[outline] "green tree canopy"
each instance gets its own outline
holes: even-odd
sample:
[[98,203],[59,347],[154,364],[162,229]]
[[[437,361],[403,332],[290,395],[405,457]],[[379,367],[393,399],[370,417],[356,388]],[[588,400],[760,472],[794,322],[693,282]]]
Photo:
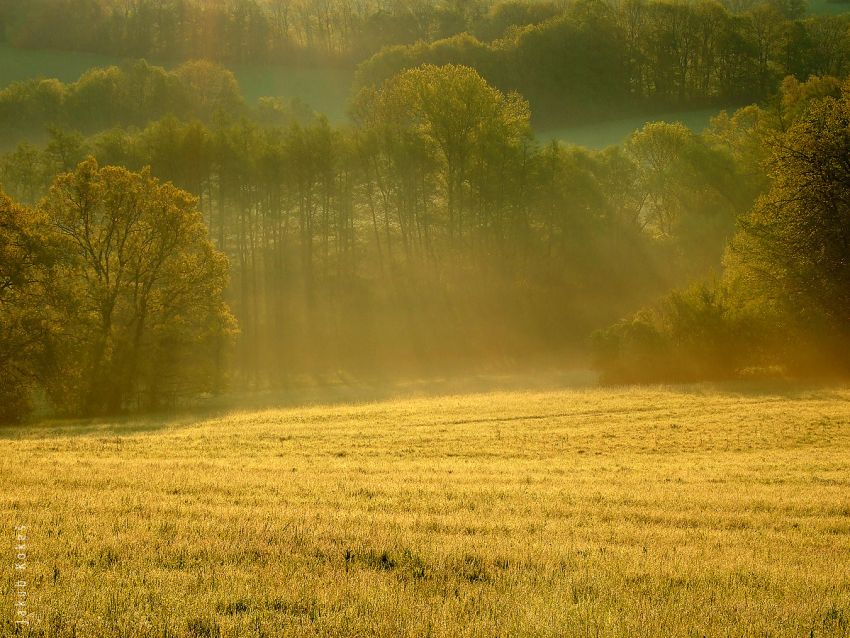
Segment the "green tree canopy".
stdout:
[[64,332],[46,386],[57,404],[82,413],[112,412],[139,405],[153,406],[187,391],[214,388],[221,349],[234,324],[222,297],[228,274],[227,259],[211,245],[194,197],[170,184],[153,179],[146,168],[138,174],[119,167],[99,167],[94,159],[85,160],[72,172],[59,175],[39,208],[63,246],[62,273],[53,282],[75,300],[64,317]]
[[741,229],[733,243],[729,260],[734,272],[754,296],[775,308],[809,333],[838,338],[845,349],[850,345],[850,93],[846,84],[840,98],[828,97],[814,101],[796,122],[775,140],[770,165],[772,184],[768,192],[760,198],[751,213],[741,221]]
[[29,410],[32,391],[39,376],[39,367],[45,355],[45,345],[51,330],[46,302],[45,287],[48,283],[55,244],[50,240],[47,224],[39,213],[18,205],[0,190],[0,422],[17,421]]
[[[470,220],[465,193],[476,175],[494,178],[491,168],[507,159],[513,149],[519,149],[530,137],[530,112],[527,102],[516,94],[506,94],[491,86],[472,68],[456,65],[423,65],[403,72],[387,81],[379,90],[364,89],[355,105],[355,116],[366,134],[376,134],[383,154],[396,172],[409,172],[412,158],[420,158],[422,166],[436,161],[447,210],[449,238],[453,239],[463,234],[465,227],[476,220]],[[478,223],[490,224],[487,220],[478,219]]]

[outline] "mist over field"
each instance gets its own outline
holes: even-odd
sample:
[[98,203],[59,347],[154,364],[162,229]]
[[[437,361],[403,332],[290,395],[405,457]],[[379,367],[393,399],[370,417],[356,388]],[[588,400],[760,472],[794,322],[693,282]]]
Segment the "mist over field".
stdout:
[[317,636],[850,636],[850,413],[850,14],[842,1],[736,0],[0,0],[0,636],[162,638]]

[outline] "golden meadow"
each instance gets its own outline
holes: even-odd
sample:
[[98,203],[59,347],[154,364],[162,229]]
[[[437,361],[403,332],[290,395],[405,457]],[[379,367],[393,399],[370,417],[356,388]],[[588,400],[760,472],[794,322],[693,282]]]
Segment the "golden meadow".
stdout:
[[0,506],[3,516],[0,636],[14,635],[14,524],[27,525],[27,603],[32,625],[20,635],[68,637],[489,636],[849,636],[850,620],[850,390],[691,386],[664,388],[499,392],[176,417],[75,422],[58,421],[0,430]]

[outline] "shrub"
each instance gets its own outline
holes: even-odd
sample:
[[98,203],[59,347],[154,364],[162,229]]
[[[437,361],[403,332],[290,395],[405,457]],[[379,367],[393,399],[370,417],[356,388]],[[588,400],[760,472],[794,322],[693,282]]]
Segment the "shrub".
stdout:
[[643,310],[593,335],[594,362],[604,382],[675,382],[731,378],[743,367],[758,364],[761,332],[758,327],[756,318],[737,304],[727,289],[715,284],[698,284],[684,291],[675,291],[654,307]]

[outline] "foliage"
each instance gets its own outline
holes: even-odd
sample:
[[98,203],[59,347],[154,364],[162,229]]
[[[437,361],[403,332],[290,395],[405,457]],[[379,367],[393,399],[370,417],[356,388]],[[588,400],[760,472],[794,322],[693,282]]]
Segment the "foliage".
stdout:
[[850,93],[845,85],[839,97],[828,96],[810,101],[792,125],[774,141],[770,163],[771,187],[757,202],[751,213],[742,219],[740,231],[733,242],[728,264],[731,276],[737,278],[751,297],[777,311],[788,332],[806,334],[822,345],[833,359],[847,364],[850,359],[850,266],[847,259],[850,246],[850,170],[847,163],[850,151]]
[[39,371],[46,355],[45,344],[52,330],[50,313],[45,304],[47,300],[45,290],[53,276],[51,263],[55,257],[55,243],[50,241],[46,220],[38,213],[16,204],[0,191],[0,422],[19,421],[29,410]]
[[552,144],[539,147],[529,133],[529,107],[521,97],[496,90],[470,67],[428,65],[402,73],[379,87],[366,87],[352,105],[354,127],[333,127],[320,118],[306,123],[217,119],[213,123],[167,117],[138,130],[117,128],[85,138],[54,129],[47,147],[20,146],[0,163],[5,188],[21,201],[34,202],[55,174],[90,152],[101,162],[137,170],[150,165],[152,174],[194,194],[216,246],[230,257],[234,272],[227,295],[241,326],[236,365],[240,382],[250,386],[342,370],[364,374],[409,373],[581,355],[587,335],[674,286],[718,266],[735,218],[749,207],[756,193],[725,136],[700,137],[674,124],[653,124],[636,133],[624,147],[595,152]]
[[[621,147],[594,152],[554,144],[538,147],[530,136],[528,105],[521,97],[496,90],[470,67],[425,65],[363,90],[352,105],[354,128],[333,128],[322,118],[302,124],[267,114],[262,121],[215,119],[214,123],[166,117],[138,131],[116,128],[88,138],[54,129],[43,150],[25,143],[3,159],[2,174],[7,190],[23,201],[36,201],[56,173],[70,169],[88,152],[104,163],[141,169],[196,194],[210,236],[233,263],[233,281],[225,293],[242,325],[236,370],[249,387],[342,368],[377,374],[401,368],[410,372],[581,353],[586,335],[665,293],[716,270],[736,221],[777,178],[766,172],[772,146],[786,128],[837,94],[838,82],[828,77],[786,81],[772,108],[749,107],[717,117],[704,136],[676,124],[653,123],[634,133]],[[778,307],[755,298],[755,287],[729,270],[721,288],[672,295],[667,301],[600,335],[598,363],[610,379],[726,377],[745,367],[778,364],[764,353],[783,351]],[[113,405],[138,401],[114,391]],[[74,395],[76,391],[56,385],[53,395]],[[205,75],[207,67],[195,66],[193,74]]]
[[811,75],[843,75],[850,72],[850,39],[847,16],[802,18],[791,8],[759,4],[737,14],[714,2],[677,3],[649,0],[636,0],[612,5],[600,2],[569,3],[558,15],[507,31],[502,39],[481,42],[469,35],[385,48],[361,64],[357,74],[361,85],[377,84],[407,68],[425,63],[469,65],[479,71],[487,81],[504,91],[518,91],[531,103],[537,122],[562,124],[570,122],[594,120],[639,111],[734,104],[767,98],[776,93],[781,78],[790,73],[803,82]]
[[223,379],[224,349],[235,324],[222,299],[229,269],[225,257],[213,248],[193,197],[169,184],[161,184],[146,171],[137,174],[116,166],[101,168],[90,158],[70,172],[59,175],[36,210],[14,205],[7,196],[0,197],[0,248],[3,266],[0,305],[0,348],[3,354],[3,420],[19,419],[27,410],[26,399],[36,385],[44,389],[60,411],[75,414],[112,413],[139,406],[156,407],[184,395],[220,388]]
[[249,63],[349,64],[368,56],[385,46],[444,38],[467,30],[506,27],[512,23],[544,18],[545,14],[529,9],[522,15],[491,15],[487,10],[493,0],[414,0],[390,3],[379,0],[257,0],[139,0],[129,3],[116,3],[109,0],[31,0],[27,3],[8,2],[0,4],[0,36],[18,46],[104,53],[164,60],[210,59],[234,64]]
[[55,80],[34,79],[12,84],[0,91],[0,131],[6,144],[21,140],[42,138],[49,127],[70,128],[86,133],[90,133],[118,126],[140,126],[171,114],[187,119],[196,118],[209,122],[216,116],[237,117],[247,111],[237,82],[231,72],[208,62],[189,62],[172,71],[150,65],[141,59],[124,65],[90,69],[76,82],[65,84]]
[[[136,0],[119,4],[110,0],[31,0],[0,4],[0,37],[14,46],[134,57],[174,64],[203,58],[234,67],[275,65],[277,69],[262,69],[262,74],[279,73],[281,67],[304,69],[351,69],[359,64],[361,81],[376,86],[405,69],[428,63],[469,65],[503,92],[519,91],[531,102],[538,121],[559,124],[600,119],[607,115],[734,104],[773,96],[782,77],[789,74],[804,82],[810,75],[843,75],[850,71],[850,34],[847,16],[806,16],[802,0],[728,0],[722,5],[712,0],[684,3],[655,0],[552,2],[533,0],[410,0],[387,2],[380,0]],[[50,93],[53,88],[46,84],[36,90]]]
[[69,286],[74,303],[66,318],[58,354],[47,376],[47,389],[57,405],[85,414],[113,412],[139,405],[153,407],[187,391],[216,388],[220,382],[223,346],[233,322],[222,298],[228,271],[227,261],[208,241],[207,232],[193,197],[169,184],[161,184],[146,171],[137,174],[118,167],[99,168],[93,158],[81,163],[74,172],[59,175],[39,208],[50,221],[64,247],[60,286]]
[[674,291],[658,304],[593,335],[596,367],[603,371],[603,381],[610,383],[657,382],[709,380],[732,379],[743,367],[755,367],[758,362],[757,346],[759,337],[757,319],[738,306],[727,290],[718,285],[696,284],[683,291]]
[[[707,139],[725,142],[736,161],[754,171],[761,164],[768,170],[761,178],[767,186],[749,213],[738,218],[738,230],[727,249],[722,284],[672,293],[666,301],[596,334],[597,366],[609,380],[688,380],[732,376],[745,368],[779,366],[794,374],[846,373],[850,359],[850,270],[847,259],[850,242],[850,168],[850,110],[847,87],[833,78],[814,77],[804,84],[788,78],[773,113],[749,107],[732,117],[718,117]],[[650,166],[669,165],[674,146],[668,133],[649,145],[639,135],[632,139],[643,144]],[[660,191],[669,195],[673,191],[667,186]]]
[[[468,67],[424,65],[399,75],[389,81],[377,92],[365,91],[355,108],[358,112],[362,138],[376,155],[372,164],[377,171],[387,171],[387,175],[375,174],[376,181],[407,185],[406,174],[413,170],[425,179],[438,180],[446,206],[446,229],[451,243],[464,233],[467,225],[477,230],[503,232],[497,220],[505,214],[498,205],[509,206],[504,195],[512,180],[521,179],[523,155],[530,137],[528,105],[517,94],[505,95],[487,84],[477,73]],[[398,209],[400,226],[419,237],[404,240],[418,243],[421,251],[431,241],[429,228],[421,210],[417,210],[415,194],[401,191],[391,195],[384,193],[385,202],[392,200],[414,202],[414,206]],[[494,186],[501,188],[501,201],[491,200],[487,188]]]

